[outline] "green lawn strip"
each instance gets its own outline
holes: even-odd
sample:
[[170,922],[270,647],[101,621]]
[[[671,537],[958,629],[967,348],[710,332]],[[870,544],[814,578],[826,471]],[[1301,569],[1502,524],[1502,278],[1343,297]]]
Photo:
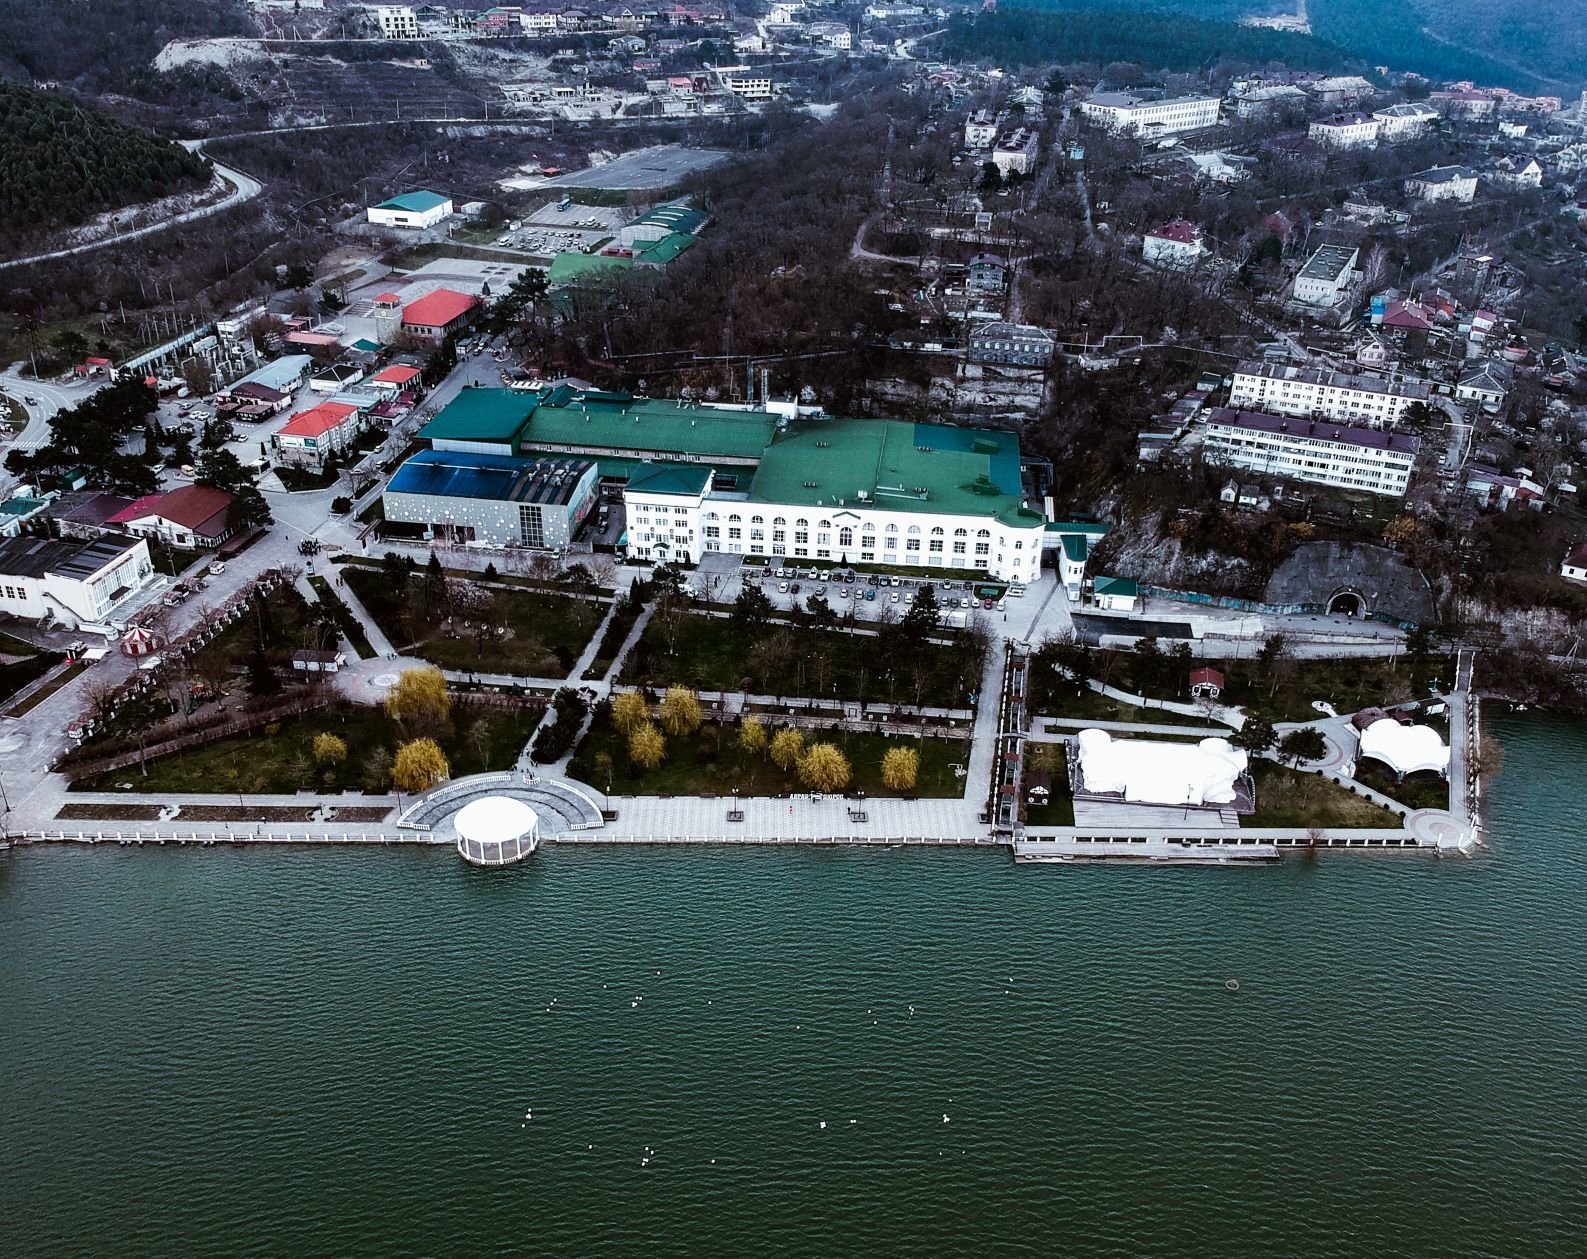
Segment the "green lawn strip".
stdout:
[[[73,790],[96,791],[119,790],[125,784],[138,793],[289,793],[304,789],[331,792],[353,789],[386,793],[390,785],[369,775],[368,758],[379,749],[391,753],[409,737],[380,709],[339,703],[329,708],[146,762],[147,777],[136,764],[73,784]],[[455,705],[448,730],[436,736],[448,758],[453,777],[511,767],[541,716],[533,710],[503,712]],[[343,739],[350,750],[346,764],[323,769],[312,762],[314,736],[329,732]]]
[[303,492],[321,490],[332,485],[337,481],[339,474],[336,469],[314,469],[281,464],[273,469],[283,488],[289,492]]
[[1317,775],[1302,772],[1266,759],[1256,759],[1250,766],[1256,797],[1256,813],[1240,818],[1241,826],[1267,828],[1398,828],[1402,823],[1398,816],[1339,785]]
[[78,661],[65,669],[48,683],[31,694],[27,699],[7,710],[6,715],[12,717],[20,717],[28,713],[48,699],[89,667],[90,661]]
[[151,558],[156,570],[168,576],[177,577],[181,575],[202,555],[207,554],[196,549],[179,548],[159,543],[150,546]]
[[1032,710],[1040,715],[1073,720],[1131,722],[1162,725],[1200,727],[1222,730],[1222,724],[1214,719],[1151,707],[1144,708],[1118,700],[1091,689],[1077,690],[1071,682],[1032,689]]
[[[673,683],[706,690],[737,691],[748,676],[752,693],[835,698],[869,703],[914,704],[937,707],[967,707],[980,675],[969,649],[925,644],[902,655],[889,637],[802,626],[775,627],[754,633],[725,618],[686,614],[678,619],[675,637],[660,617],[653,617],[625,663],[620,681],[659,689]],[[793,648],[785,660],[762,666],[754,651],[757,642],[775,633],[789,634]]]
[[332,612],[338,626],[360,659],[373,658],[376,654],[361,623],[324,577],[315,576],[308,579],[321,600]]
[[1375,760],[1358,758],[1354,778],[1363,784],[1413,809],[1447,809],[1449,805],[1448,782],[1437,774],[1427,771],[1407,775],[1402,781],[1397,781],[1394,772]]
[[[735,787],[746,797],[807,791],[795,774],[781,770],[763,754],[745,757],[736,749],[737,725],[708,723],[691,737],[667,737],[667,760],[648,773],[630,765],[625,741],[608,722],[597,719],[570,764],[570,776],[606,791],[608,775],[597,759],[604,751],[612,760],[611,792],[617,795],[731,795]],[[963,740],[906,738],[845,731],[806,731],[807,742],[835,742],[848,758],[854,776],[847,790],[864,790],[869,796],[898,796],[881,782],[881,762],[888,748],[912,747],[921,755],[915,795],[925,797],[958,797],[964,788],[950,766],[967,763],[968,743]],[[768,734],[776,729],[768,722]]]
[[542,591],[492,590],[506,635],[478,637],[463,623],[472,619],[465,613],[454,617],[450,628],[440,619],[425,614],[419,603],[420,580],[410,575],[405,588],[394,585],[382,570],[347,566],[342,575],[372,617],[399,651],[419,656],[447,669],[527,676],[566,676],[605,613],[605,604]]

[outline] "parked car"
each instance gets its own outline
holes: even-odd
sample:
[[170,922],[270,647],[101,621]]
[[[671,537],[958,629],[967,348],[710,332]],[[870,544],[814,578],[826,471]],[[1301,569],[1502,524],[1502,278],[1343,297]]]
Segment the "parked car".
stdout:
[[211,563],[208,568],[209,575],[216,576],[223,574],[226,568],[226,564],[222,561],[216,560]]
[[992,599],[984,599],[982,602],[983,609],[988,610],[992,610],[994,606]]
[[874,601],[876,596],[876,592],[874,588],[872,589],[868,589],[865,593],[865,599],[868,601]]
[[779,593],[785,594],[789,592],[789,583],[785,581],[779,583],[779,588],[778,586]]

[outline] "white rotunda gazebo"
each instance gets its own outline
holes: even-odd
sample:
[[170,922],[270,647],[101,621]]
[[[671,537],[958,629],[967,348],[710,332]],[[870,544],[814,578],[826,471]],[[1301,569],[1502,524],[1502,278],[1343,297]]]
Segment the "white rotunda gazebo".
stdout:
[[515,863],[532,854],[539,843],[539,819],[536,811],[523,801],[505,796],[496,795],[474,800],[457,813],[454,820],[457,852],[468,863],[479,866],[496,867]]

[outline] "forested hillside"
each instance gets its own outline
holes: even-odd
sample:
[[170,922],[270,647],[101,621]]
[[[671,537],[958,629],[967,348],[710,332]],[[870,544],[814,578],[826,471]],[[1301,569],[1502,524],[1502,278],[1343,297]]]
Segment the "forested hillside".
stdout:
[[56,94],[0,82],[0,219],[0,223],[17,231],[79,223],[105,210],[154,199],[182,189],[202,187],[209,179],[207,162],[174,143],[123,123]]
[[[1541,76],[1551,75],[1577,86],[1587,86],[1587,25],[1582,22],[1584,0],[1307,0],[1314,38],[1368,64],[1413,71],[1442,80],[1470,79],[1523,91],[1538,91],[1545,85]],[[1172,34],[1177,28],[1205,56],[1216,56],[1207,47],[1219,38],[1221,24],[1249,15],[1295,11],[1289,0],[1014,0],[1022,8],[1067,15],[1081,36],[1089,30],[1110,49],[1139,39],[1151,53],[1117,52],[1116,57],[1155,66],[1161,57],[1172,54]],[[1221,31],[1229,60],[1259,60],[1255,53],[1275,46],[1254,37],[1278,33],[1242,28],[1238,37]],[[1170,13],[1200,19],[1196,27],[1166,27],[1159,15]],[[1300,45],[1285,45],[1287,52],[1267,54],[1302,67]],[[1044,59],[1062,61],[1098,59],[1065,53]],[[1195,64],[1162,68],[1196,68],[1197,62],[1187,51],[1177,60]]]
[[1354,59],[1337,47],[1317,38],[1196,18],[1183,13],[1146,11],[1122,5],[1104,8],[1080,1],[1079,8],[1070,0],[1035,0],[1031,7],[1001,7],[995,12],[960,15],[951,20],[943,51],[949,59],[985,57],[1004,65],[1136,62],[1150,70],[1193,73],[1219,63],[1256,65],[1277,61],[1299,69],[1338,70],[1355,67]]
[[147,74],[155,54],[172,38],[251,34],[242,0],[0,0],[0,77],[30,77],[35,80],[70,82],[93,92],[123,88]]

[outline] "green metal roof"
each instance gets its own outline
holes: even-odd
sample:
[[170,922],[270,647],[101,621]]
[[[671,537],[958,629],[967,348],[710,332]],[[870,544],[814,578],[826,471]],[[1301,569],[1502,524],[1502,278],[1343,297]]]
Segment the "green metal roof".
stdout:
[[377,208],[381,209],[396,210],[412,213],[424,213],[443,205],[449,198],[429,190],[418,190],[394,197],[380,204]]
[[1107,595],[1134,598],[1138,597],[1138,583],[1133,579],[1114,577],[1097,577],[1094,584],[1094,593],[1098,596]]
[[1103,522],[1076,520],[1049,521],[1045,526],[1047,533],[1072,534],[1094,538],[1104,537],[1110,530],[1110,526]]
[[421,438],[513,443],[527,422],[538,395],[504,388],[466,388],[416,434]]
[[768,412],[732,410],[633,397],[627,394],[576,390],[565,386],[549,393],[534,411],[521,440],[526,445],[624,453],[687,455],[707,464],[713,458],[757,459],[775,434],[777,418]]
[[1089,540],[1085,535],[1066,533],[1061,536],[1061,544],[1066,558],[1071,562],[1084,564],[1089,556]]
[[667,227],[674,232],[696,235],[709,218],[706,212],[683,204],[670,203],[658,206],[635,220],[633,226],[644,224],[655,224]]
[[42,508],[47,505],[46,501],[28,497],[18,496],[0,502],[0,514],[20,517],[25,516]]
[[[692,462],[684,466],[710,471],[714,477],[714,488],[719,491],[724,489],[746,491],[755,473],[755,468],[745,465],[717,464],[708,461]],[[653,460],[636,457],[628,457],[596,452],[583,456],[595,460],[601,478],[630,478],[656,465]],[[524,457],[565,457],[565,452],[556,452],[524,447],[519,453]]]
[[829,507],[866,504],[893,510],[994,517],[1012,526],[1041,524],[1041,515],[1020,505],[1018,444],[1014,434],[889,420],[833,419],[797,422],[765,451],[750,496],[752,500]]
[[568,284],[584,279],[596,278],[633,267],[630,258],[569,252],[563,252],[556,256],[548,273],[548,285]]
[[635,250],[634,261],[644,264],[663,265],[672,261],[684,251],[695,244],[695,237],[686,233],[673,232],[657,241],[645,244]]
[[696,464],[644,464],[630,473],[626,489],[652,494],[674,494],[694,497],[703,492],[710,475],[710,468]]

